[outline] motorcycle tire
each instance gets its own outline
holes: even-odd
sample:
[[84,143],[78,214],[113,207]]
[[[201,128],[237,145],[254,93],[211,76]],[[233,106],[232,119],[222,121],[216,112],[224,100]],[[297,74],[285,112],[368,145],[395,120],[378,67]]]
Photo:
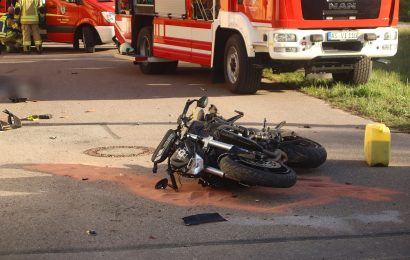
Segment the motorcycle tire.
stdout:
[[235,156],[227,155],[221,159],[219,165],[226,178],[238,181],[240,183],[252,186],[260,186],[278,188],[287,188],[291,187],[296,183],[297,177],[294,171],[285,165],[274,162],[257,162]]
[[160,163],[166,160],[171,153],[171,151],[177,137],[175,130],[169,129],[164,136],[159,145],[158,145],[151,158],[151,161],[155,163]]
[[318,143],[313,141],[309,139],[298,136],[284,136],[282,141],[280,143],[278,148],[287,154],[288,158],[286,164],[292,167],[303,168],[317,168],[325,162],[327,158],[327,153],[324,147]]

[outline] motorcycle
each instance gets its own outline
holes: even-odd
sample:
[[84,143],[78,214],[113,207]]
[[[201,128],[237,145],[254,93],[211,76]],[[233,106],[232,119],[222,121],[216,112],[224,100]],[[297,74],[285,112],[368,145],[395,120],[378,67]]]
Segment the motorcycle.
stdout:
[[278,149],[274,151],[269,151],[253,140],[220,126],[226,124],[225,120],[204,122],[186,114],[193,103],[202,110],[208,105],[208,97],[202,97],[199,99],[187,100],[183,110],[177,121],[177,128],[168,130],[153,154],[151,160],[154,164],[153,169],[154,174],[158,169],[158,164],[167,160],[167,172],[170,177],[171,185],[167,178],[158,182],[155,188],[162,189],[170,187],[178,191],[175,174],[189,178],[197,178],[202,186],[217,186],[224,180],[229,180],[247,186],[259,186],[281,188],[292,187],[296,182],[296,174],[293,170],[283,163],[283,153]]

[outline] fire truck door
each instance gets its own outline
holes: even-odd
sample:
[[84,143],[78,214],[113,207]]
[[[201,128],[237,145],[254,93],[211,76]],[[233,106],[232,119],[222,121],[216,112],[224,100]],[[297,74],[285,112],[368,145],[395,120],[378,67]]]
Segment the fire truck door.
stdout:
[[131,0],[116,0],[116,5],[115,26],[114,24],[115,34],[117,39],[120,43],[121,44],[125,42],[129,43],[130,45],[132,42],[132,28],[133,6],[133,1]]
[[[212,48],[212,26],[213,24],[212,15],[209,10],[205,14],[205,9],[203,4],[200,6],[194,5],[187,7],[193,9],[192,16],[185,19],[167,18],[156,18],[154,21],[154,56],[176,60],[180,60],[190,62],[207,66],[211,66]],[[194,2],[198,2],[201,0],[193,1]]]
[[72,43],[74,38],[74,34],[78,20],[79,20],[79,14],[81,1],[77,0],[46,0],[45,6],[47,11],[46,17],[47,41],[61,42]]
[[6,0],[0,0],[0,16],[4,15],[5,14],[7,9],[7,5]]

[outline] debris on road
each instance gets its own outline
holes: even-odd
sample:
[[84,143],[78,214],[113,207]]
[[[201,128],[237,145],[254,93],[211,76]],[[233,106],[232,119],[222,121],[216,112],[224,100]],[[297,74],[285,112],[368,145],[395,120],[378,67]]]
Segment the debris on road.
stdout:
[[30,115],[22,119],[22,120],[31,121],[36,121],[40,119],[51,119],[53,116],[50,114],[44,114],[40,115]]
[[[22,128],[22,124],[20,118],[19,118],[12,113],[6,109],[3,112],[8,115],[8,126],[12,129]],[[5,129],[4,126],[8,127],[4,123],[2,129]]]
[[217,213],[203,213],[205,214],[201,214],[193,215],[182,218],[183,219],[186,226],[196,225],[208,223],[218,222],[222,222],[227,221],[227,220]]
[[50,139],[54,140],[58,138],[55,136],[50,136],[49,139]]
[[97,234],[98,233],[94,230],[87,230],[86,233],[91,236],[96,236]]
[[13,103],[20,103],[27,102],[28,98],[12,97],[10,97],[9,100]]

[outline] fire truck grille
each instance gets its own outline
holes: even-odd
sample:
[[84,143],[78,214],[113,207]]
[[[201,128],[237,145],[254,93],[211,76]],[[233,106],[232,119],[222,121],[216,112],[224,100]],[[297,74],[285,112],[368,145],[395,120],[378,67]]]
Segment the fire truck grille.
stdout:
[[361,19],[374,19],[378,18],[380,12],[381,0],[302,0],[302,6],[303,18],[306,20],[338,20]]

